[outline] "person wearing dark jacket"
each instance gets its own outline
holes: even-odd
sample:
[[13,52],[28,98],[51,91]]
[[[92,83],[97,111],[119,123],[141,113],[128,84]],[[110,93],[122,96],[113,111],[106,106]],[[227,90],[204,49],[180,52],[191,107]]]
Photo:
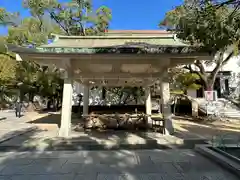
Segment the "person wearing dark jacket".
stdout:
[[15,105],[15,111],[16,117],[20,118],[21,116],[21,111],[22,105],[20,101],[17,101]]

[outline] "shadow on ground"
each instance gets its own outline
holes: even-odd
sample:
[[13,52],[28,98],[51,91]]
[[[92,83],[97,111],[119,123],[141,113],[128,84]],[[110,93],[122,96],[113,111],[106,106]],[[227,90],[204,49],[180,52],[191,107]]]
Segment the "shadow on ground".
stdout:
[[[203,144],[210,140],[212,140],[213,136],[224,134],[230,134],[230,138],[238,138],[240,133],[240,129],[236,129],[236,127],[230,127],[226,124],[219,125],[196,123],[182,123],[176,127],[175,133],[171,136],[162,135],[162,134],[149,131],[144,132],[140,131],[114,131],[116,130],[100,131],[93,130],[89,131],[85,131],[78,125],[83,121],[73,114],[72,123],[72,132],[70,137],[65,139],[58,137],[59,128],[43,128],[41,126],[36,130],[24,133],[0,144],[0,148],[3,150],[44,150],[95,150],[139,149],[159,149],[182,148],[194,148],[195,144]],[[29,122],[27,122],[35,125],[47,124],[46,125],[57,124],[60,128],[60,114],[49,114]]]
[[[42,179],[60,180],[130,180],[157,179],[169,180],[167,179],[208,179],[217,180],[222,179],[237,180],[237,178],[207,159],[190,150],[151,150],[139,151],[120,150],[116,151],[49,151],[19,152],[15,151],[3,153],[0,153],[0,178],[5,179],[44,180]],[[32,139],[36,131],[32,131],[29,135],[28,139]]]

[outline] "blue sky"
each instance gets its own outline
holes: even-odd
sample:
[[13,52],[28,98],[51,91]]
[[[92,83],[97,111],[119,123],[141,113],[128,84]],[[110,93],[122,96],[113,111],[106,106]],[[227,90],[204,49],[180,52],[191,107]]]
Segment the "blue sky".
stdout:
[[[112,21],[110,25],[110,29],[120,30],[129,29],[133,30],[137,29],[141,30],[152,29],[158,29],[158,25],[159,21],[163,18],[166,12],[172,9],[176,6],[181,4],[184,0],[151,0],[147,1],[141,0],[93,0],[94,9],[102,5],[108,6],[112,10],[113,16]],[[14,12],[18,11],[23,16],[28,16],[29,12],[22,8],[21,4],[22,0],[0,0],[0,7],[4,7],[9,11]],[[8,31],[4,28],[0,28],[0,34],[4,34]],[[59,0],[63,2],[65,0]]]

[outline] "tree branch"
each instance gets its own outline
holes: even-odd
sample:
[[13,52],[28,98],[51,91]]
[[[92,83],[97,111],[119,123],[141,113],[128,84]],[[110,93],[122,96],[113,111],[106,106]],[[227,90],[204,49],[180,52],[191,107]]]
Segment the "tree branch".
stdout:
[[[218,61],[216,64],[216,65],[214,69],[211,73],[211,78],[214,82],[215,80],[215,79],[221,67],[227,63],[231,58],[233,56],[234,52],[230,52],[232,53],[228,54],[228,56],[223,60]],[[224,54],[223,52],[220,58],[223,58]]]
[[188,65],[184,67],[186,69],[190,71],[190,73],[195,73],[199,76],[202,81],[204,81],[205,84],[207,81],[207,76],[205,72],[204,74],[205,71],[200,72],[202,71],[194,71],[191,66],[192,65]]
[[16,57],[13,56],[7,53],[1,52],[0,53],[0,54],[5,55],[9,57],[14,60],[16,60]]
[[233,50],[226,58],[225,61],[224,59],[222,64],[225,65],[231,58],[234,54]]
[[216,8],[220,8],[226,5],[234,4],[240,1],[236,0],[227,0],[219,4],[216,4]]
[[59,20],[58,20],[53,12],[50,12],[48,9],[48,13],[49,13],[51,18],[54,20],[55,20],[55,21],[67,34],[68,35],[70,36],[71,35],[68,30],[68,29],[63,26]]
[[201,61],[200,63],[200,60],[196,60],[196,62],[194,63],[199,69],[202,74],[205,74],[205,70],[203,65]]

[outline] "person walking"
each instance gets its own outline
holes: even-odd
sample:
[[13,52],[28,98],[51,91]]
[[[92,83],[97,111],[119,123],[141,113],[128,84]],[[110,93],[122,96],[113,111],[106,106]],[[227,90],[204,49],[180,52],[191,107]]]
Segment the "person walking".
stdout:
[[15,105],[15,111],[16,117],[20,118],[21,116],[21,111],[22,105],[20,101],[21,100],[17,100],[17,101]]

